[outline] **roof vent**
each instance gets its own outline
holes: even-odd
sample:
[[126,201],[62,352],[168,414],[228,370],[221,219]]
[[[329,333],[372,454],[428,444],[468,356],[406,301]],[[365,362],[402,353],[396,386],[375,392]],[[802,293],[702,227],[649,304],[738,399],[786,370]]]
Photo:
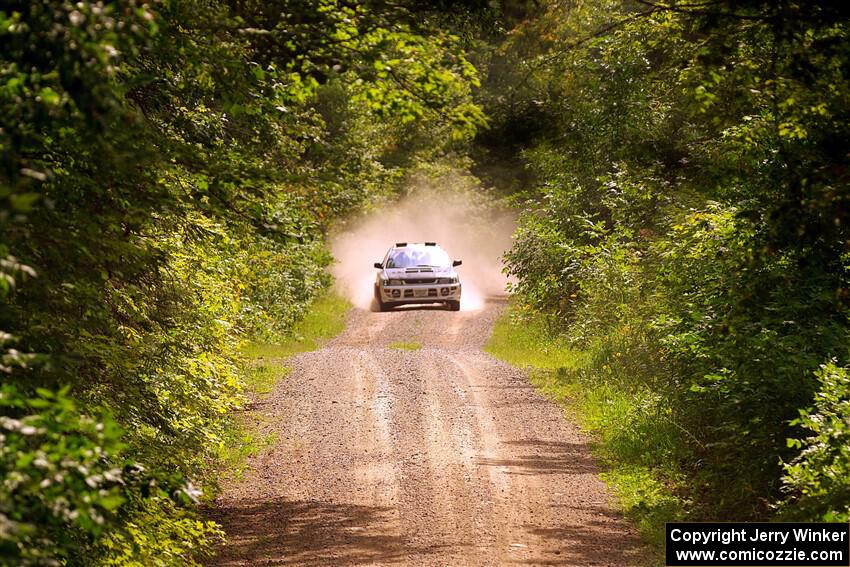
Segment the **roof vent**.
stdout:
[[403,247],[407,246],[407,242],[398,242],[394,245],[397,247]]
[[436,246],[436,242],[425,242],[425,246]]

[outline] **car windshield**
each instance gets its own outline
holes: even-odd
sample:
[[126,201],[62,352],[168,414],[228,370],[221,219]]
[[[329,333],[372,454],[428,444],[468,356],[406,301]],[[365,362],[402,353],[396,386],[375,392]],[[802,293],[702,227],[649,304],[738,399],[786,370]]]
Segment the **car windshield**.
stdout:
[[446,267],[450,265],[450,261],[446,252],[439,248],[428,247],[430,248],[413,248],[397,249],[392,251],[386,263],[386,268],[404,268],[421,266]]

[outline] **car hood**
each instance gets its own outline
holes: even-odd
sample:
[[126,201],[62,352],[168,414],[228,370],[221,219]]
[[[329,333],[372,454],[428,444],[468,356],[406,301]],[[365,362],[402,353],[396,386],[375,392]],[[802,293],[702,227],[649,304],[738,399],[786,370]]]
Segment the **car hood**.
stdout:
[[434,277],[452,277],[456,276],[455,270],[451,267],[435,267],[431,268],[390,268],[384,269],[384,274],[387,278],[398,279],[416,279]]

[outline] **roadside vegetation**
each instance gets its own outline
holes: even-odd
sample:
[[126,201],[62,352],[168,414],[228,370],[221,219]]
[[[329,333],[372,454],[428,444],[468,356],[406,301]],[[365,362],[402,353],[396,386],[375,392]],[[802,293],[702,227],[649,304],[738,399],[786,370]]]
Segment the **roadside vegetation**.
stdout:
[[[247,343],[241,350],[242,354],[250,360],[260,361],[269,359],[283,361],[296,354],[319,349],[329,340],[344,331],[346,316],[352,305],[348,300],[327,289],[314,299],[304,317],[292,325],[287,331],[276,336],[273,342],[256,341]],[[276,380],[270,382],[265,375],[265,371],[261,371],[247,382],[248,389],[256,393],[266,393]]]
[[313,330],[301,326],[304,339],[275,349],[256,344],[278,344],[311,309],[321,311],[328,300],[314,301],[331,283],[325,269],[331,260],[324,241],[329,226],[351,211],[385,202],[420,164],[453,158],[485,120],[471,96],[478,75],[439,12],[413,3],[279,2],[270,11],[266,2],[203,0],[84,2],[8,1],[0,8],[0,332],[2,368],[0,403],[0,564],[139,565],[194,565],[222,535],[216,525],[198,516],[197,503],[214,488],[218,468],[211,465],[234,436],[233,415],[245,403],[245,389],[268,390],[279,372],[250,362],[258,354],[281,356],[312,346]]
[[[653,525],[653,515],[701,520],[850,519],[850,456],[848,440],[850,305],[847,159],[850,154],[850,27],[847,6],[811,1],[775,1],[680,3],[594,0],[580,3],[544,2],[527,10],[493,55],[480,97],[493,126],[478,136],[478,175],[509,190],[523,214],[505,265],[513,278],[515,336],[503,339],[505,320],[498,327],[490,349],[507,360],[552,369],[537,376],[538,384],[557,397],[569,398],[584,423],[596,433],[627,508]],[[501,160],[521,166],[512,172],[496,166]]]

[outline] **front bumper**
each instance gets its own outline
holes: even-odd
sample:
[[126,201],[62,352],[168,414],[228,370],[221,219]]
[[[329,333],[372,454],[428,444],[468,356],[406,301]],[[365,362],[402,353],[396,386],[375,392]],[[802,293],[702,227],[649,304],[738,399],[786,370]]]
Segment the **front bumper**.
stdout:
[[447,284],[434,284],[421,284],[376,286],[376,294],[381,302],[388,304],[402,304],[431,303],[453,301],[459,301],[461,296],[461,283]]

